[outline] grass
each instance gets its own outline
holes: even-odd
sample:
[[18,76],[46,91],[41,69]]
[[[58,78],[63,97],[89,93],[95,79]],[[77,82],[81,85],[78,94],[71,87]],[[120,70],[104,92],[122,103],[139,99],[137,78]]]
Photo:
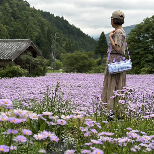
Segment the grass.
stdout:
[[62,71],[58,70],[54,70],[55,71],[53,72],[53,70],[51,70],[48,69],[47,73],[58,73],[62,73]]

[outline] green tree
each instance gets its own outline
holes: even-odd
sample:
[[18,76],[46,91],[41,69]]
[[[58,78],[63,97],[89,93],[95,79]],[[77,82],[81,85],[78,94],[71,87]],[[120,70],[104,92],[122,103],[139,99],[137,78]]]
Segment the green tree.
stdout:
[[80,52],[76,51],[75,53],[68,54],[68,52],[65,56],[63,55],[62,54],[61,58],[63,61],[63,63],[64,71],[68,73],[69,72],[75,72],[75,71],[79,73],[85,73],[91,70],[92,68],[92,67],[96,66],[96,63],[94,59],[93,58],[89,58],[87,54],[85,53]]
[[101,66],[103,63],[103,57],[106,55],[108,47],[107,41],[105,36],[104,32],[102,32],[99,38],[98,44],[95,50],[95,54],[99,54],[101,57]]
[[150,17],[152,18],[147,18],[143,20],[144,21],[137,25],[136,25],[134,29],[133,28],[129,34],[128,33],[128,38],[127,40],[130,56],[132,63],[132,70],[128,72],[130,73],[137,74],[143,73],[147,74],[151,74],[154,73],[154,16]]
[[1,23],[0,26],[0,38],[3,39],[7,39],[8,37],[8,33],[6,27],[5,29],[5,25],[4,27]]

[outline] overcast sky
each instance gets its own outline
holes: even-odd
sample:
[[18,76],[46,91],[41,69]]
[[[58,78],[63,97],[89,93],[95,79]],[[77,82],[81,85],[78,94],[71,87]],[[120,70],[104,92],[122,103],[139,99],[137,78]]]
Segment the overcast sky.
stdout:
[[111,19],[109,19],[114,11],[117,10],[121,10],[125,15],[125,22],[123,25],[123,27],[141,23],[142,22],[144,18],[153,16],[154,14],[154,0],[27,0],[31,6],[32,8],[33,6],[37,9],[38,9],[49,12],[55,15],[56,16],[64,17],[69,23],[75,25],[76,27],[81,29],[84,33],[94,37],[94,38],[98,35],[99,37],[103,30],[105,34],[106,34],[113,30],[113,27],[111,25]]

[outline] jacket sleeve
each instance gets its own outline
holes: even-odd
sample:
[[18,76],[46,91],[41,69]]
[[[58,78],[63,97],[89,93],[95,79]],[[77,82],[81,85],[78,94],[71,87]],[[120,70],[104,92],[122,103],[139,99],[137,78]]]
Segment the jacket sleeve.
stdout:
[[122,32],[117,30],[114,35],[114,39],[115,45],[118,45],[121,49],[123,42],[123,34],[121,33]]

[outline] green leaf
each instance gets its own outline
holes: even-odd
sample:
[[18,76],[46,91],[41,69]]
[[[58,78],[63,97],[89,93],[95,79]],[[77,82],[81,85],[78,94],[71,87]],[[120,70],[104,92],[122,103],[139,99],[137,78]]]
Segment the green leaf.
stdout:
[[40,130],[41,131],[45,130],[46,124],[46,123],[45,121],[42,125],[41,123]]
[[32,124],[28,123],[30,127],[31,128],[33,133],[37,134],[38,130],[37,132],[37,129],[35,122],[33,127],[32,123],[30,123]]

